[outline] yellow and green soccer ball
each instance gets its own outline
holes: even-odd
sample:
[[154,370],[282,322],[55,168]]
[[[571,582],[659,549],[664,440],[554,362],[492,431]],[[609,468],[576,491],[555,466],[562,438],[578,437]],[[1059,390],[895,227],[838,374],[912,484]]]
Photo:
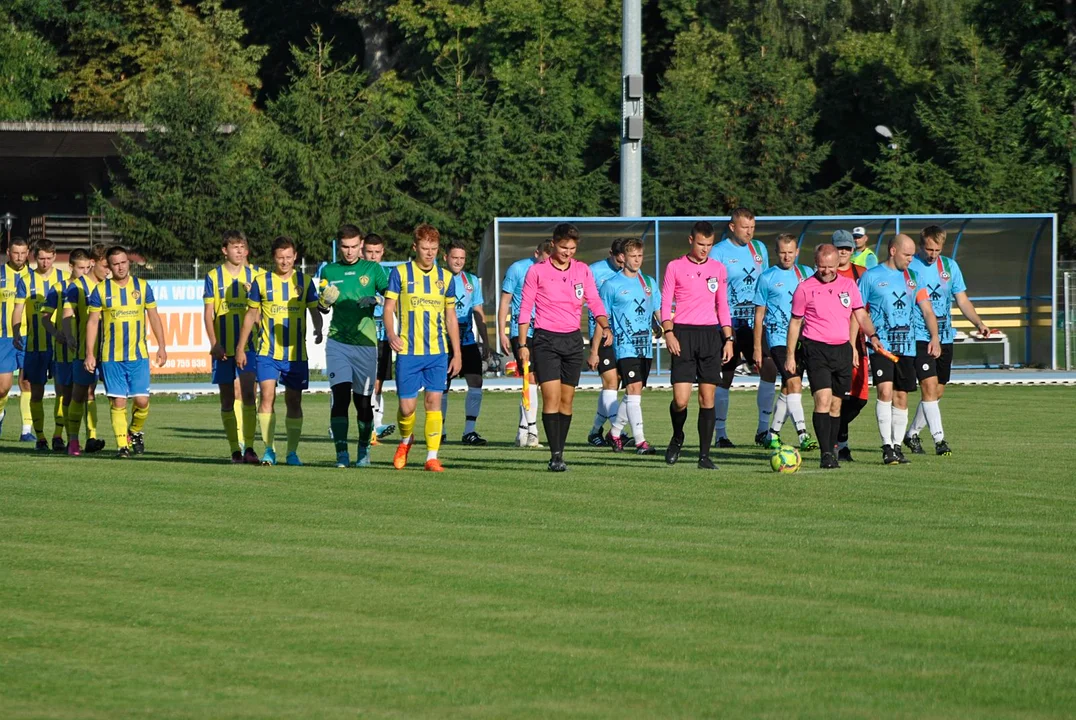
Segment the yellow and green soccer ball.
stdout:
[[782,445],[781,447],[773,451],[771,455],[770,462],[771,467],[774,472],[785,473],[794,473],[799,470],[802,461],[800,453],[798,449],[789,445]]

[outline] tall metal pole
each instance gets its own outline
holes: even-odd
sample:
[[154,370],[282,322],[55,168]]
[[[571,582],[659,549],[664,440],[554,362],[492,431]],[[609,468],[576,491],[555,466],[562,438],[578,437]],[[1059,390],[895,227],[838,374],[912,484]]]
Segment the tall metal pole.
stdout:
[[622,132],[620,154],[621,167],[620,182],[620,204],[622,217],[640,217],[642,213],[642,132],[643,110],[641,48],[641,0],[623,0],[622,55]]

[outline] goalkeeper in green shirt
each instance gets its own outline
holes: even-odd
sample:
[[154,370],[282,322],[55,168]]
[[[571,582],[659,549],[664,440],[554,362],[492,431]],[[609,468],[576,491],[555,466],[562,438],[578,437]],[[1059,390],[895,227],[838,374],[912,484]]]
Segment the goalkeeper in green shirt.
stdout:
[[324,266],[321,271],[319,285],[319,309],[326,314],[332,312],[326,348],[326,365],[332,396],[330,424],[337,454],[337,467],[348,467],[350,463],[347,442],[349,425],[348,412],[353,400],[357,412],[358,442],[355,467],[370,466],[369,449],[373,426],[372,398],[377,372],[377,336],[374,315],[378,295],[387,289],[387,276],[380,264],[361,259],[362,233],[353,225],[342,225],[337,236],[338,261]]

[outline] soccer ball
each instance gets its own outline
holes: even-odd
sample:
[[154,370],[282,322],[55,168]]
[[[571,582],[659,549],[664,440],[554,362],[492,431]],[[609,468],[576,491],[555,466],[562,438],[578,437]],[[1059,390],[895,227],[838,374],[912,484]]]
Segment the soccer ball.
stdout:
[[771,455],[770,462],[771,467],[774,472],[785,473],[793,473],[797,472],[801,465],[801,457],[798,449],[789,445],[783,445],[778,449],[773,451]]

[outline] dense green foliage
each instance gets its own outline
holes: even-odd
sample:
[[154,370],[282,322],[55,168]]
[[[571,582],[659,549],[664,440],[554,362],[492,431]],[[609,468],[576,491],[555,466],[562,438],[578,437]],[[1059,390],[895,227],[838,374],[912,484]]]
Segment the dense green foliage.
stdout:
[[[354,221],[390,237],[390,254],[405,251],[409,227],[421,219],[435,222],[449,235],[475,244],[494,215],[617,214],[621,2],[612,0],[327,0],[305,3],[257,3],[246,0],[0,0],[0,119],[55,117],[146,120],[154,127],[147,144],[129,146],[124,171],[104,197],[127,238],[163,260],[191,252],[214,255],[212,239],[222,225],[242,225],[260,246],[284,231],[319,253],[341,220]],[[1076,234],[1070,183],[1076,158],[1076,23],[1060,0],[1013,3],[996,0],[654,0],[644,3],[644,49],[648,118],[644,146],[646,214],[718,214],[744,203],[759,213],[976,212],[1061,211],[1066,218],[1063,242],[1071,247]],[[897,135],[891,144],[873,132],[881,123]]]
[[[545,451],[512,448],[518,395],[488,393],[479,422],[488,447],[444,446],[445,474],[391,470],[392,443],[375,448],[370,469],[333,469],[326,395],[305,397],[304,468],[231,466],[215,396],[184,403],[154,395],[146,431],[146,456],[122,462],[106,456],[56,457],[18,443],[17,403],[10,403],[0,449],[1,651],[4,669],[0,708],[5,718],[195,718],[514,717],[1066,718],[1076,706],[1075,494],[1066,454],[1043,453],[1042,428],[1071,431],[1070,387],[951,387],[942,402],[953,457],[913,456],[910,466],[881,466],[872,407],[851,427],[856,463],[821,472],[814,452],[795,476],[772,474],[762,450],[748,446],[718,453],[719,471],[585,446],[595,392],[578,394],[565,474],[544,472]],[[659,444],[669,438],[668,391],[643,395],[648,438]],[[735,392],[728,424],[735,441],[750,443],[756,412],[753,393]],[[449,409],[449,436],[457,441],[463,422],[463,393],[455,393]]]

